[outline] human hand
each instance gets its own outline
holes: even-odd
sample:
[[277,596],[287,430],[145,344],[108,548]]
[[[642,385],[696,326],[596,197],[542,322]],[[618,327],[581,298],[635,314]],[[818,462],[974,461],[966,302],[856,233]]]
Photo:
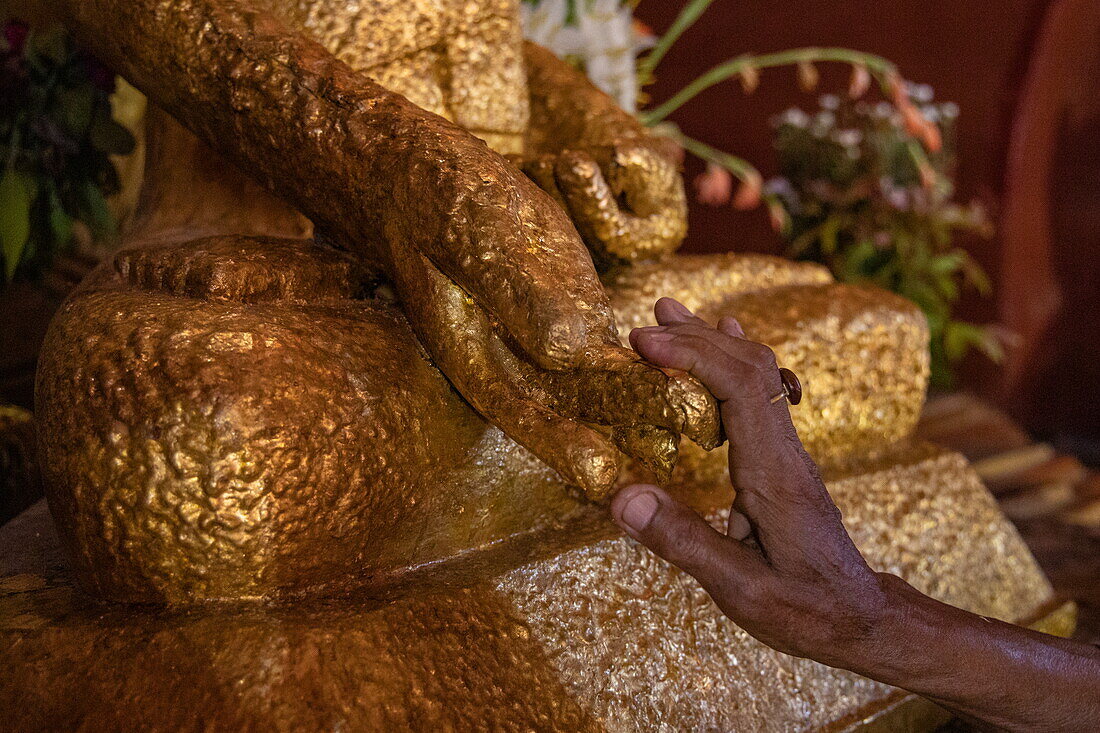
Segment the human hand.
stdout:
[[915,692],[967,718],[1011,730],[1095,730],[1100,714],[1096,692],[1100,683],[1100,654],[1094,646],[1050,636],[948,606],[922,594],[895,575],[873,573],[851,541],[814,465],[800,444],[785,402],[771,400],[783,390],[774,356],[766,346],[748,341],[735,319],[723,318],[715,330],[673,300],[661,299],[654,308],[660,326],[633,330],[630,343],[648,360],[664,367],[688,370],[719,399],[722,420],[729,443],[730,476],[737,491],[725,535],[714,529],[702,517],[655,486],[637,485],[624,488],[612,499],[611,516],[629,535],[696,578],[725,614],[755,638],[782,652],[812,659]]
[[660,138],[629,138],[611,145],[565,150],[556,154],[544,154],[529,158],[513,158],[521,169],[565,208],[597,261],[606,263],[639,261],[674,251],[686,235],[687,205],[682,179],[677,164]]
[[611,516],[631,536],[698,579],[722,611],[753,636],[780,651],[848,667],[855,648],[882,615],[885,599],[880,577],[869,568],[842,525],[840,515],[793,428],[786,401],[770,401],[784,390],[773,353],[765,346],[749,341],[734,318],[722,318],[716,330],[668,298],[658,301],[655,311],[659,326],[634,330],[629,339],[639,353],[654,364],[691,372],[717,397],[729,448],[730,473],[736,492],[725,535],[714,529],[696,513],[653,485],[627,486],[612,499]]

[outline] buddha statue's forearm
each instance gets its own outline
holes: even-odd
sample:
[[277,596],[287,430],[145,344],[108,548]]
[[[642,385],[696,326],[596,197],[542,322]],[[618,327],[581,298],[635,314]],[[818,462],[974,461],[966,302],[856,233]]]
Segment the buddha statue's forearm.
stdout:
[[[564,213],[517,170],[470,133],[356,73],[309,38],[286,28],[275,16],[238,0],[57,0],[51,7],[86,45],[204,141],[310,218],[320,234],[359,256],[378,259],[392,277],[393,259],[416,253],[427,257],[478,301],[542,365],[561,365],[579,360],[594,341],[607,341],[612,328],[610,309],[584,248]],[[397,283],[399,290],[423,284]]]
[[[415,235],[405,230],[414,221],[416,239],[440,242],[450,213],[473,171],[457,162],[464,155],[477,157],[475,168],[489,175],[508,177],[507,165],[464,131],[351,70],[315,42],[282,26],[275,17],[233,0],[59,0],[53,7],[82,42],[200,137],[253,177],[307,214],[321,230],[347,248],[362,253],[365,246]],[[433,192],[410,200],[410,192]]]
[[529,41],[523,45],[532,115],[527,138],[527,153],[534,155],[545,153],[557,153],[566,148],[609,146],[630,141],[643,141],[661,147],[670,155],[675,154],[672,141],[654,136],[632,115],[624,110],[609,96],[594,86],[585,75],[541,45]]
[[[654,436],[647,441],[627,441],[640,460],[668,455],[666,433],[682,433],[709,447],[718,441],[718,418],[712,397],[692,378],[639,363],[617,340],[610,306],[582,241],[563,210],[513,166],[470,133],[358,74],[315,42],[283,25],[277,17],[239,0],[57,0],[53,6],[79,39],[204,141],[311,219],[318,233],[361,258],[376,261],[391,279],[410,324],[434,360],[474,408],[595,497],[609,490],[620,458],[609,438],[583,424],[597,422]],[[583,429],[589,449],[578,456],[563,433]],[[607,394],[607,400],[575,399],[578,385]],[[542,381],[540,369],[563,373],[539,387]],[[499,400],[500,384],[508,385],[515,399]],[[636,385],[636,398],[627,400],[622,383]],[[517,359],[498,360],[494,355],[514,351]]]

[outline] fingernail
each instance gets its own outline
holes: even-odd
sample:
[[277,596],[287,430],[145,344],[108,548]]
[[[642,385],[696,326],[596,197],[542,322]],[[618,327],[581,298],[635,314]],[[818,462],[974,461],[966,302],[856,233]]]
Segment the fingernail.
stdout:
[[649,525],[659,506],[659,502],[656,496],[650,492],[642,492],[629,500],[622,510],[620,517],[623,523],[636,532],[642,531]]
[[676,335],[664,331],[662,327],[645,327],[634,330],[640,335],[651,341],[668,341],[673,339]]

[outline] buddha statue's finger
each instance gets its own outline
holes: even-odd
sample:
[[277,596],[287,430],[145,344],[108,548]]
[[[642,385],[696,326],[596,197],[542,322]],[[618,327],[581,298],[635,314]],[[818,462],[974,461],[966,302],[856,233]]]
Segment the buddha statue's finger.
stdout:
[[558,472],[568,483],[580,486],[591,499],[603,498],[612,489],[620,467],[620,454],[609,437],[588,426],[554,411],[545,396],[530,389],[516,357],[494,331],[487,317],[465,292],[434,267],[425,257],[405,257],[396,268],[395,285],[414,330],[441,370],[460,394],[483,416]]
[[[442,240],[419,240],[414,244],[433,264],[472,297],[508,337],[539,366],[549,369],[562,369],[580,364],[589,346],[616,338],[611,309],[588,252],[561,207],[513,168],[505,181],[504,174],[491,165],[472,176],[478,179],[463,195]],[[393,260],[416,255],[409,245],[391,246]]]
[[507,156],[509,160],[565,210],[568,210],[568,205],[558,187],[555,176],[556,156],[551,154],[543,154],[532,156],[516,155]]
[[653,480],[659,483],[668,483],[678,455],[679,435],[671,430],[650,425],[617,426],[612,431],[612,437],[619,449],[653,473]]
[[685,372],[657,367],[642,360],[633,352],[617,345],[604,345],[593,351],[583,368],[558,372],[544,372],[539,377],[542,387],[555,399],[557,411],[586,422],[620,426],[652,425],[685,435],[705,449],[712,449],[722,443],[721,423],[716,400],[700,382]]
[[559,157],[555,167],[555,182],[584,241],[592,250],[597,261],[633,261],[654,257],[674,250],[686,234],[686,198],[676,166],[663,156],[644,145],[630,143],[594,155],[591,151],[565,151]]

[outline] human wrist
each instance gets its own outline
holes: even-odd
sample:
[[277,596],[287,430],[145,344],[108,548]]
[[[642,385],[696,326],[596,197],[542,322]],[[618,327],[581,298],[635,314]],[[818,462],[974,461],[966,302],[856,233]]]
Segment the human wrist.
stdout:
[[874,611],[869,624],[870,632],[866,637],[856,641],[848,651],[847,669],[881,682],[918,691],[933,684],[933,679],[941,665],[931,664],[929,660],[944,659],[938,648],[949,634],[937,610],[941,605],[919,592],[897,575],[881,572],[875,573],[881,593],[881,603]]

